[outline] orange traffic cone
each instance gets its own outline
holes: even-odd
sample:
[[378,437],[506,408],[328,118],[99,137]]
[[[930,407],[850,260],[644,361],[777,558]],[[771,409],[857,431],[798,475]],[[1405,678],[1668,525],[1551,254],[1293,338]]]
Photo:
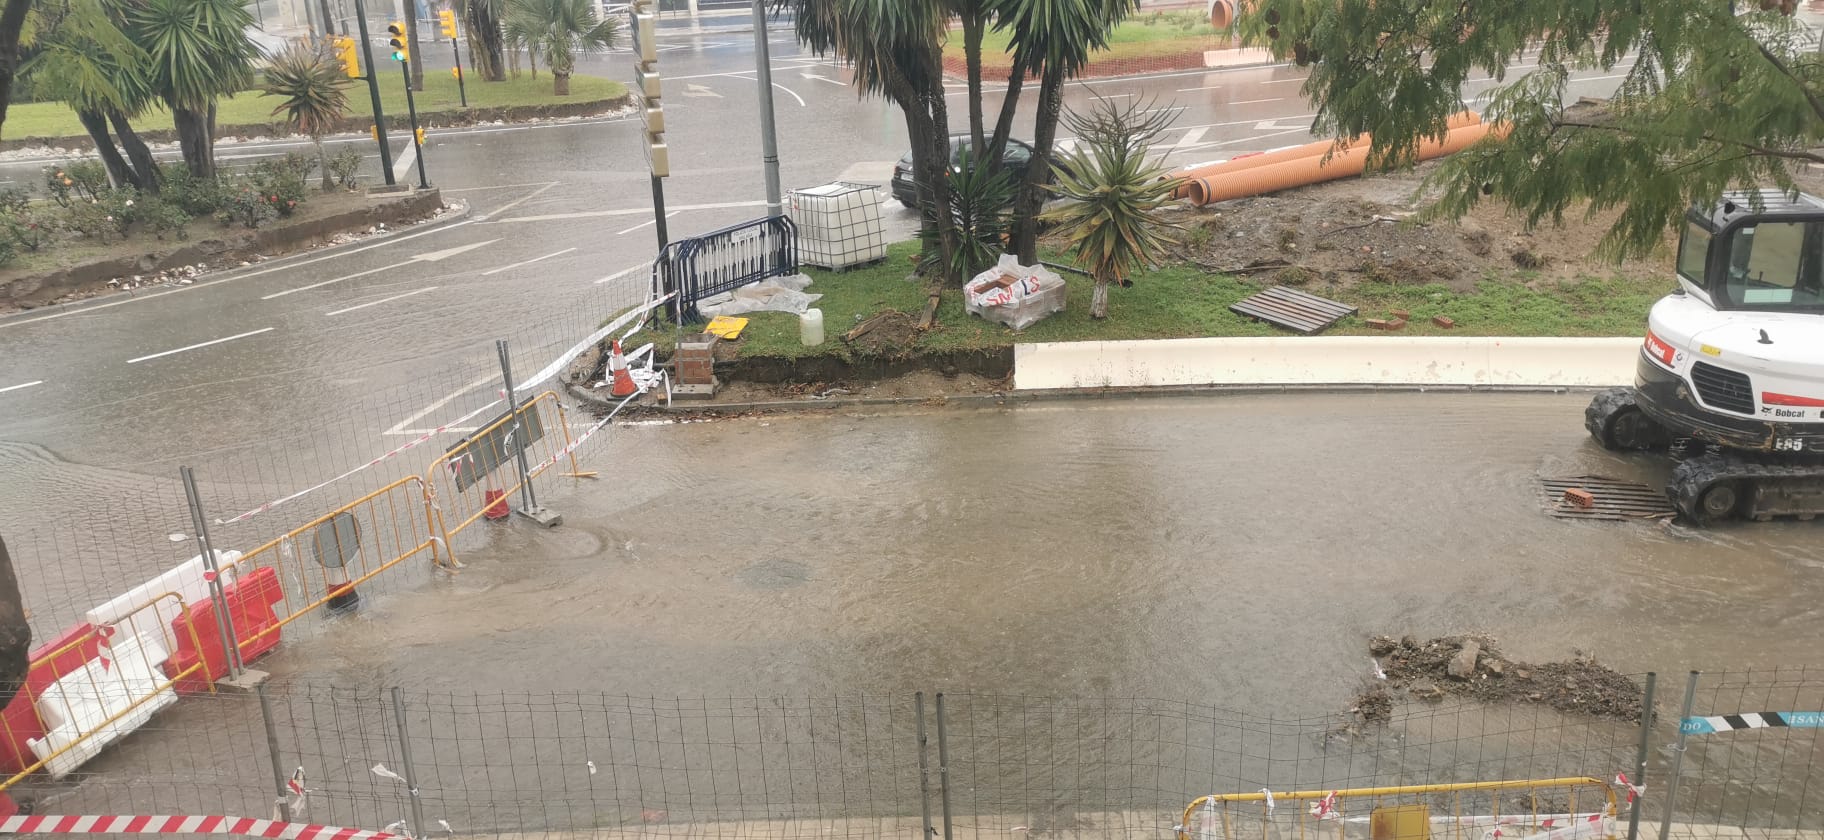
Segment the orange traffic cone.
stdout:
[[612,352],[609,365],[611,377],[611,396],[615,398],[624,398],[632,396],[640,391],[631,376],[623,354],[620,342],[616,339],[612,346]]

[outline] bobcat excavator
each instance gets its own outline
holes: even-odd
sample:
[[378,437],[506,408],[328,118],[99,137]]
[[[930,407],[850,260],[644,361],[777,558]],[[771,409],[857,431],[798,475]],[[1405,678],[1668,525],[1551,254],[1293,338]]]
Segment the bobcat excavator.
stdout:
[[1664,451],[1679,459],[1666,491],[1679,512],[1702,525],[1738,518],[1765,521],[1786,515],[1809,521],[1824,512],[1824,198],[1767,191],[1726,194],[1714,205],[1689,210],[1675,260],[1680,288],[1653,306],[1633,388],[1610,389],[1597,395],[1586,410],[1586,427],[1600,445],[1615,451]]

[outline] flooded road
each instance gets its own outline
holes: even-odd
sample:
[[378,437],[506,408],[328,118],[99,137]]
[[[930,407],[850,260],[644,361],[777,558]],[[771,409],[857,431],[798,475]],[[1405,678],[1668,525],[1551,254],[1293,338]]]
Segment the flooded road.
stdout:
[[1659,484],[1665,463],[1618,458],[1589,444],[1580,424],[1585,395],[1303,394],[1127,401],[1074,401],[989,410],[931,409],[863,416],[795,416],[621,429],[593,462],[601,480],[546,479],[540,499],[565,514],[564,527],[537,533],[527,522],[472,528],[457,548],[468,569],[406,592],[377,592],[359,620],[329,626],[321,642],[286,646],[274,670],[313,681],[487,691],[523,687],[706,696],[918,689],[1195,698],[1220,707],[1322,713],[1338,709],[1368,672],[1367,637],[1486,632],[1520,660],[1548,661],[1586,652],[1625,672],[1771,666],[1814,656],[1808,636],[1824,600],[1824,524],[1780,523],[1703,532],[1655,523],[1565,523],[1541,513],[1538,476],[1598,473]]

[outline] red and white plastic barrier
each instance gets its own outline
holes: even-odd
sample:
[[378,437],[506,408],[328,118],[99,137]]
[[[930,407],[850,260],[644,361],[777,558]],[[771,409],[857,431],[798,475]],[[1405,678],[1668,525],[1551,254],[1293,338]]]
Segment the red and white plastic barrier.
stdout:
[[408,840],[406,835],[322,825],[222,816],[79,816],[35,815],[10,817],[0,820],[0,833],[105,834],[221,834],[289,840]]

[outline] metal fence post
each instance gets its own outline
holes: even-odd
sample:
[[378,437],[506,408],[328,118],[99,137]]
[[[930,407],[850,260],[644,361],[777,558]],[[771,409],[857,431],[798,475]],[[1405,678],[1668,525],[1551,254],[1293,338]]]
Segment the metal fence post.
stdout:
[[524,432],[524,418],[516,393],[511,366],[508,342],[504,340],[496,340],[506,396],[513,421],[506,441],[515,451],[515,460],[520,481],[522,505],[518,513],[550,528],[560,524],[562,518],[544,509],[537,502],[525,446],[514,435]]
[[407,721],[401,689],[396,686],[391,689],[392,699],[400,743],[402,770],[408,789],[412,811],[412,837],[424,837],[424,822],[420,792],[415,773],[410,745]]
[[206,520],[191,468],[187,466],[180,466],[180,475],[197,538],[201,546],[201,554],[206,580],[231,678],[239,680],[243,668],[236,634],[221,582],[214,549],[206,527]]
[[944,694],[940,692],[935,695],[936,723],[939,754],[939,772],[941,803],[943,826],[942,835],[945,840],[952,840],[952,806],[949,781],[949,760],[947,746]]
[[262,717],[265,736],[267,742],[276,794],[276,804],[280,819],[285,822],[290,822],[292,817],[290,809],[289,790],[280,755],[274,717],[264,683],[255,686]]
[[1691,716],[1700,672],[1693,670],[1689,674],[1678,723],[1679,729],[1668,779],[1665,811],[1659,835],[1659,840],[1668,840],[1674,818],[1682,765],[1686,750],[1688,735],[1684,725],[1685,719]]
[[[1629,781],[1634,787],[1644,789],[1646,782],[1648,756],[1651,734],[1655,719],[1656,672],[1647,672],[1645,683],[1641,717],[1641,729],[1637,748],[1636,773]],[[1628,824],[1628,840],[1638,840],[1639,824],[1644,802],[1644,794],[1634,794],[1630,791],[1631,806]]]
[[915,692],[916,714],[916,728],[918,748],[919,785],[923,826],[923,840],[930,840],[936,832],[932,820],[929,791],[928,754],[928,739],[926,725],[924,692]]

